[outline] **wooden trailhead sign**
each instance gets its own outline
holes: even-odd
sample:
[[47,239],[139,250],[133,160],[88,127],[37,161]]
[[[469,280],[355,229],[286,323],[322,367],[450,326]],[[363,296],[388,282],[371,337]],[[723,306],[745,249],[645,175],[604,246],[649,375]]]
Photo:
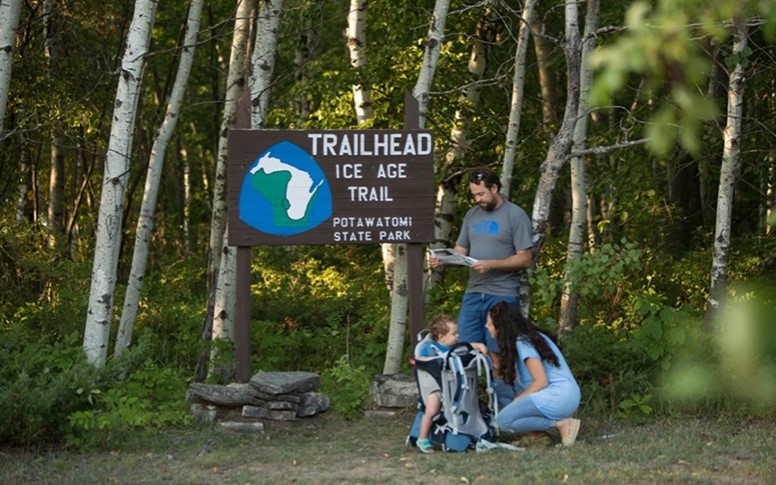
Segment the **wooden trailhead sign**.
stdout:
[[230,130],[229,136],[228,171],[229,245],[241,247],[261,245],[419,243],[434,241],[434,203],[433,140],[431,132],[424,130]]

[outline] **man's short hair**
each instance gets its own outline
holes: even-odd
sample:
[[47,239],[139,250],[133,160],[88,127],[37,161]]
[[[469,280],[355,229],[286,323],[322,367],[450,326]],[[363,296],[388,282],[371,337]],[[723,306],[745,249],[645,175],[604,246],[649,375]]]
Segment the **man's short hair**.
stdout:
[[498,186],[499,190],[502,187],[499,176],[491,170],[487,168],[480,168],[469,173],[469,182],[472,183],[479,184],[480,182],[484,182],[486,188],[490,188],[494,185]]

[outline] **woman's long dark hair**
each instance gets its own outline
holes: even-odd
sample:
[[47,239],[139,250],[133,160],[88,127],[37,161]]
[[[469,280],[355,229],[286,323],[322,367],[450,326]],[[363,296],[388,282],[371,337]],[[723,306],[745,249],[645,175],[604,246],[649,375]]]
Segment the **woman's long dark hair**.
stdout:
[[545,335],[558,345],[555,336],[541,330],[523,316],[518,305],[511,305],[501,301],[492,306],[489,313],[496,331],[496,339],[499,349],[498,375],[507,383],[512,384],[516,379],[516,362],[519,357],[515,341],[519,338],[526,340],[532,344],[539,354],[542,360],[550,363],[556,367],[560,366],[559,359],[547,342],[541,335]]

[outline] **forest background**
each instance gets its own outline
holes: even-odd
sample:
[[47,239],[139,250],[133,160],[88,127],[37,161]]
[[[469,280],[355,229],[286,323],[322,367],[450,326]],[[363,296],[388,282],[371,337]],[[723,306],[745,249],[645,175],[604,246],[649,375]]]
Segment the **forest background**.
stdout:
[[[190,380],[233,381],[233,250],[223,238],[225,135],[237,118],[237,98],[250,98],[250,125],[255,129],[306,129],[403,128],[405,94],[410,91],[421,105],[419,125],[435,132],[436,247],[452,245],[469,200],[467,172],[485,164],[501,173],[506,194],[533,216],[534,265],[526,274],[526,309],[538,324],[562,336],[566,355],[584,391],[583,413],[604,413],[638,421],[684,409],[770,414],[776,403],[776,280],[774,116],[773,1],[675,1],[611,3],[559,1],[278,1],[203,2],[4,0],[0,1],[0,331],[0,441],[13,444],[65,441],[76,446],[104,443],[115,430],[188,423],[185,389]],[[405,245],[257,246],[251,257],[251,369],[320,371],[335,411],[352,418],[368,404],[367,388],[374,374],[409,373],[407,357],[413,341],[407,323]],[[425,313],[456,312],[466,280],[465,269],[451,268],[425,272]]]

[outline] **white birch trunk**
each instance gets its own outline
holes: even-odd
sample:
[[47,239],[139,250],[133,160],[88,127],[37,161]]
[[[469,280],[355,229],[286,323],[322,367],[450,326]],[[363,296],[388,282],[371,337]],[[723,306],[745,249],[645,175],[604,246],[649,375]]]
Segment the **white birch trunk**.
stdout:
[[[568,245],[566,269],[564,275],[564,288],[561,296],[560,313],[558,326],[559,334],[564,335],[570,334],[576,324],[579,294],[573,285],[572,276],[569,272],[570,263],[582,257],[586,235],[587,205],[585,159],[577,155],[570,160],[572,204],[572,212]],[[589,65],[589,57],[596,44],[596,38],[594,34],[597,24],[600,0],[589,0],[587,6],[584,39],[582,47],[582,53],[580,79],[580,96],[578,109],[577,122],[574,130],[572,151],[577,152],[585,149],[588,127],[588,95],[592,81],[592,70]]]
[[[722,135],[724,143],[717,201],[715,232],[710,286],[705,321],[707,329],[713,328],[715,318],[724,303],[727,287],[728,264],[731,240],[731,224],[734,200],[735,186],[741,166],[740,153],[745,81],[744,68],[739,61],[729,76],[727,112],[727,123]],[[748,38],[748,28],[745,21],[736,21],[732,56],[737,56],[746,49]]]
[[[230,343],[234,342],[234,316],[236,305],[236,248],[228,245],[228,234],[225,233],[223,239],[223,248],[215,292],[212,335],[213,342],[219,341]],[[213,345],[211,348],[207,376],[215,379],[219,382],[226,382],[233,375],[235,360],[220,357],[225,349],[223,346]]]
[[179,113],[193,63],[200,23],[200,18],[204,0],[191,0],[188,15],[185,34],[177,72],[164,119],[158,133],[151,152],[137,227],[131,269],[116,341],[114,347],[114,356],[118,357],[130,345],[146,268],[150,242],[153,229],[153,220],[163,169],[165,155],[177,123]]
[[526,58],[531,28],[527,22],[534,17],[534,11],[536,0],[527,0],[523,9],[515,55],[515,68],[513,76],[513,82],[509,117],[501,175],[502,192],[508,196],[511,189],[511,180],[513,176],[514,166],[521,119],[522,104],[524,99],[524,89],[526,70]]
[[4,139],[3,122],[7,105],[12,69],[14,52],[16,47],[16,37],[21,11],[22,0],[0,0],[0,140]]
[[[249,68],[249,88],[251,99],[251,129],[263,129],[269,103],[271,84],[276,54],[278,29],[283,5],[283,0],[260,0],[259,9],[256,26],[256,36]],[[224,242],[216,287],[212,339],[233,342],[236,295],[236,248],[228,245],[228,238],[224,232]],[[215,365],[219,360],[216,355],[211,355],[209,370],[210,375],[217,371]]]
[[[404,340],[404,336],[407,324],[408,296],[407,244],[397,244],[396,251],[389,332],[383,374],[396,374],[400,371]],[[424,57],[419,76],[413,91],[413,95],[419,104],[419,128],[424,129],[430,88],[432,83],[444,35],[444,29],[450,0],[437,0],[435,6],[429,26]]]
[[275,64],[278,30],[284,0],[260,0],[259,11],[256,24],[256,38],[250,64],[251,122],[253,130],[263,128],[270,98],[271,82]]
[[208,247],[208,286],[212,292],[216,284],[227,218],[226,189],[228,146],[228,130],[235,125],[237,110],[237,101],[244,91],[245,77],[251,17],[255,4],[255,0],[238,0],[236,16],[230,54],[229,69],[227,75],[224,106],[220,128],[212,203],[210,237]]
[[541,174],[534,202],[532,215],[533,223],[533,261],[535,265],[545,238],[552,198],[561,169],[565,162],[567,153],[572,143],[573,133],[576,123],[579,99],[580,79],[580,46],[581,42],[578,23],[578,8],[575,0],[566,0],[565,4],[566,20],[565,36],[563,48],[567,66],[567,99],[562,123],[560,129],[551,142],[547,155],[540,169]]
[[98,219],[94,258],[83,345],[88,361],[96,366],[103,366],[106,360],[112,315],[112,309],[116,279],[116,274],[121,237],[123,198],[130,167],[132,139],[145,60],[149,47],[152,28],[156,13],[157,2],[153,0],[137,0],[120,69],[118,86],[106,159]]
[[[351,66],[357,70],[366,65],[366,36],[365,29],[367,0],[351,0],[347,20],[348,27],[346,31],[347,45],[350,55]],[[373,113],[370,90],[361,85],[353,85],[352,90],[357,120],[358,124],[362,125],[373,118]]]
[[[238,115],[238,100],[243,95],[245,87],[251,20],[255,5],[255,0],[237,0],[236,16],[230,54],[229,69],[227,75],[224,106],[220,128],[216,168],[214,177],[210,236],[208,248],[208,311],[202,332],[203,338],[208,341],[219,338],[232,339],[233,332],[223,328],[233,317],[235,292],[233,283],[236,276],[234,252],[235,248],[229,247],[226,239],[227,218],[226,185],[228,161],[228,131],[235,125]],[[206,355],[201,353],[196,374],[202,377],[213,372],[211,359],[205,371]],[[218,332],[213,331],[217,319]],[[224,272],[220,271],[225,263]]]
[[[495,39],[493,24],[494,11],[496,4],[496,0],[487,0],[483,5],[483,13],[478,23],[476,32],[472,39],[472,49],[468,64],[468,70],[471,75],[460,102],[463,107],[456,110],[455,117],[455,123],[450,135],[451,139],[451,145],[445,157],[446,167],[455,167],[465,156],[465,152],[470,142],[469,129],[470,121],[468,111],[480,103],[481,87],[479,83],[488,65],[488,47]],[[443,180],[437,191],[434,221],[435,226],[434,241],[429,247],[434,248],[446,247],[452,231],[452,223],[456,206],[455,192],[447,180]],[[441,283],[444,267],[440,266],[429,271],[425,287],[425,302],[429,303],[429,291]],[[443,169],[441,174],[445,177],[447,170]]]

